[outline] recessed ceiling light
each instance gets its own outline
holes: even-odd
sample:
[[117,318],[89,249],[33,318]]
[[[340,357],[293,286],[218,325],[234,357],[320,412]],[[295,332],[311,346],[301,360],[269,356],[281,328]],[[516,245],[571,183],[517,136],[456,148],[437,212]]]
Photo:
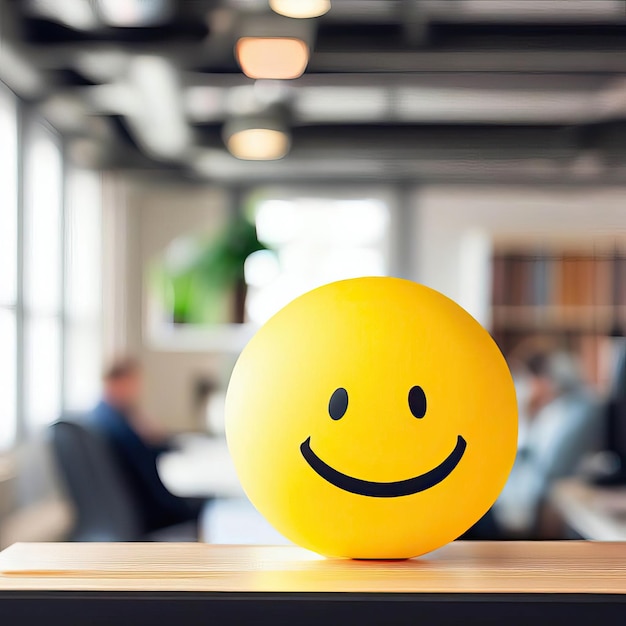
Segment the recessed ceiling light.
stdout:
[[255,79],[294,79],[300,77],[304,72],[307,66],[309,58],[309,50],[307,44],[302,39],[283,37],[243,37],[237,41],[236,50],[236,55],[242,70],[246,76]]
[[277,13],[289,17],[302,19],[318,17],[325,14],[330,10],[331,6],[330,0],[270,0],[270,7]]

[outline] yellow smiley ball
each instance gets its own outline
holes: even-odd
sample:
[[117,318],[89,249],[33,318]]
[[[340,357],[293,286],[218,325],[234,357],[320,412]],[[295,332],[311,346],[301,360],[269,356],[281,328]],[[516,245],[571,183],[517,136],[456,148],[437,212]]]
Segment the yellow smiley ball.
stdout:
[[517,407],[513,383],[506,362],[490,335],[466,311],[439,292],[406,280],[376,277],[341,281],[318,288],[294,300],[268,321],[250,341],[235,366],[227,392],[226,425],[228,443],[241,483],[253,504],[277,530],[295,543],[326,556],[371,559],[397,559],[418,556],[438,548],[460,536],[488,511],[503,487],[515,458],[517,437]]

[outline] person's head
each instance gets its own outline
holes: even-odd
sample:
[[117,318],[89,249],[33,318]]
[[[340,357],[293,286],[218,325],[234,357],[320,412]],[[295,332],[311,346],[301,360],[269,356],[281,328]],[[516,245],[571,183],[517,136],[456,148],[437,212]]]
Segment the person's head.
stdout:
[[514,376],[516,380],[520,407],[528,416],[532,416],[556,398],[579,388],[582,384],[577,362],[569,353],[552,345],[539,343],[531,343],[518,351],[512,365]]
[[141,392],[141,386],[142,380],[141,371],[141,367],[138,361],[129,357],[114,360],[105,371],[103,377],[105,399],[114,406],[122,408],[132,408],[138,403]]

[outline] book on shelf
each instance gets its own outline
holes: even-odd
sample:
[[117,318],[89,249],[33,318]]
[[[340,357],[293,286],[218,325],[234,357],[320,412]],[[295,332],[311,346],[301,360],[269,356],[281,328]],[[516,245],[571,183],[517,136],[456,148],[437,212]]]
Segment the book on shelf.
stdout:
[[615,299],[618,306],[626,307],[626,256],[614,260],[614,287]]
[[550,334],[579,357],[587,379],[602,390],[607,379],[605,351],[609,335],[614,328],[626,329],[626,252],[599,254],[568,249],[557,251],[553,249],[547,252],[530,250],[524,253],[518,250],[497,252],[493,258],[492,295],[493,313],[493,335],[505,354],[525,338],[538,333]]
[[521,307],[565,307],[626,306],[626,256],[612,257],[567,252],[562,254],[536,254],[502,253],[494,255],[492,267],[492,306]]
[[532,265],[530,289],[530,299],[532,305],[539,306],[547,306],[550,302],[550,291],[552,263],[545,255],[538,255],[532,258]]
[[607,257],[599,257],[595,260],[594,269],[594,302],[602,306],[607,306],[613,303],[613,291],[614,263],[612,259]]

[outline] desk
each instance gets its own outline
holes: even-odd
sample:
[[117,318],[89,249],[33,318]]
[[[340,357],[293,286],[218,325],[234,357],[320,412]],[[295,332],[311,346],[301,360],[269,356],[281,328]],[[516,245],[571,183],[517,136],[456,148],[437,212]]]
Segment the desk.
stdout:
[[244,493],[237,476],[225,439],[196,435],[188,435],[177,438],[177,450],[161,455],[158,462],[158,471],[162,481],[169,491],[181,497],[243,497]]
[[553,489],[550,495],[550,499],[554,507],[560,514],[568,526],[584,538],[599,541],[626,541],[626,487],[603,488],[590,485],[580,480],[572,479],[558,482]]
[[253,543],[288,543],[254,508],[245,495],[238,478],[224,438],[213,438],[195,434],[181,435],[177,438],[177,450],[162,455],[158,462],[159,475],[170,492],[182,497],[216,498],[205,508],[201,521],[203,538],[210,543],[248,544]]
[[327,560],[295,547],[210,546],[201,544],[17,544],[0,554],[0,623],[57,626],[77,623],[95,625],[149,624],[156,626],[168,624],[287,624],[335,626],[381,624],[495,624],[540,626],[544,624],[623,624],[626,611],[626,544],[579,542],[499,543],[457,542],[421,559],[400,562]]

